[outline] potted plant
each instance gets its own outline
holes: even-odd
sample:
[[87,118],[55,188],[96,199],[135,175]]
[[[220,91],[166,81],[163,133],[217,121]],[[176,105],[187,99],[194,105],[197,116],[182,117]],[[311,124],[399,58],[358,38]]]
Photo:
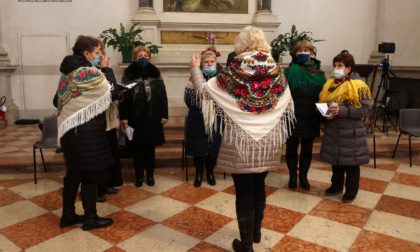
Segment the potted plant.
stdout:
[[[305,31],[298,33],[295,25],[292,25],[291,31],[284,34],[281,34],[271,42],[272,52],[272,56],[278,63],[280,56],[286,56],[287,51],[291,57],[295,58],[294,46],[301,40],[309,40],[312,44],[316,42],[323,41],[325,40],[312,39],[312,32]],[[317,49],[314,45],[314,56],[316,56]]]
[[120,32],[118,33],[117,29],[111,28],[103,31],[99,36],[100,39],[102,39],[105,45],[110,46],[122,53],[123,59],[123,63],[130,63],[132,60],[132,52],[135,47],[140,46],[147,46],[150,50],[152,54],[158,54],[160,46],[155,45],[150,42],[144,42],[140,34],[144,30],[139,27],[139,24],[133,24],[128,32],[126,30],[121,22],[120,24]]

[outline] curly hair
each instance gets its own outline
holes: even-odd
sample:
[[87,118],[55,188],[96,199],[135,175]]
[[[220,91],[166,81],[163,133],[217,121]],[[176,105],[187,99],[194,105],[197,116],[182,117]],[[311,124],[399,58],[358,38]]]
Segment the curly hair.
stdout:
[[270,53],[271,49],[270,45],[267,43],[266,38],[264,32],[260,29],[253,26],[247,26],[241,30],[241,31],[235,39],[234,49],[237,55],[238,55],[244,52],[250,52],[257,51],[261,52]]
[[138,46],[133,49],[133,51],[132,60],[135,61],[137,56],[140,51],[142,51],[146,52],[149,58],[150,61],[151,57],[151,53],[150,49],[144,46]]

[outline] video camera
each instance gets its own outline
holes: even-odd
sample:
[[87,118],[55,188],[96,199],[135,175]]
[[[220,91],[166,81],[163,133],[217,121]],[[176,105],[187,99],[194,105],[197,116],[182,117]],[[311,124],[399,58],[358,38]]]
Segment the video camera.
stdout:
[[382,43],[378,45],[378,52],[385,53],[395,53],[395,43],[389,42],[382,42]]

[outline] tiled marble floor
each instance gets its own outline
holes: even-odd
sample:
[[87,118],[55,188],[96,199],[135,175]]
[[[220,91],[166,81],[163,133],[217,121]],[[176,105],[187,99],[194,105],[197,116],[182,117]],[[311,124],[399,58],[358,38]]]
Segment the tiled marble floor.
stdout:
[[[45,174],[38,164],[39,184],[33,184],[32,161],[32,143],[40,137],[40,131],[34,126],[12,126],[0,132],[0,251],[230,251],[232,239],[239,236],[234,207],[235,199],[232,179],[228,176],[224,181],[222,173],[217,173],[217,185],[213,187],[204,182],[201,188],[194,188],[191,180],[187,183],[179,163],[174,163],[173,167],[156,169],[156,185],[152,187],[144,186],[140,188],[133,187],[133,171],[129,165],[123,166],[124,184],[117,195],[107,195],[107,202],[97,204],[100,215],[114,218],[114,224],[106,229],[84,231],[77,225],[62,229],[58,227],[62,208],[60,189],[65,171],[62,165],[62,154],[45,150],[46,161],[53,164]],[[325,197],[323,192],[330,185],[331,169],[329,165],[320,161],[316,152],[319,148],[319,139],[315,145],[314,158],[309,175],[311,191],[287,189],[288,173],[284,162],[278,172],[270,173],[267,179],[267,207],[263,224],[263,242],[254,245],[255,251],[420,251],[420,139],[413,140],[413,167],[409,168],[407,138],[402,139],[396,159],[390,158],[398,134],[390,131],[390,136],[377,133],[378,168],[373,170],[373,159],[369,165],[361,166],[360,194],[352,204],[341,203],[341,195]],[[79,215],[83,212],[80,200],[76,204]],[[194,171],[190,171],[190,178],[194,178]]]

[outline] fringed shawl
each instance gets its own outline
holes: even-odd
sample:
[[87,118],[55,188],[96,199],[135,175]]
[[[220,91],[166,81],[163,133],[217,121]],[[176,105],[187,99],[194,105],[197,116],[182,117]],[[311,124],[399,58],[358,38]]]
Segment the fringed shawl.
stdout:
[[339,106],[344,105],[345,100],[349,105],[355,106],[356,108],[360,108],[361,106],[360,100],[368,98],[371,99],[371,93],[369,88],[363,81],[350,79],[342,83],[333,91],[329,91],[330,87],[335,84],[334,83],[335,78],[330,78],[324,86],[319,96],[319,103],[328,103],[328,107],[333,102],[337,103]]
[[58,104],[57,109],[58,116],[57,120],[58,132],[58,144],[60,144],[61,137],[69,130],[85,123],[107,110],[111,103],[112,102],[110,90],[110,85],[101,71],[93,67],[81,67],[68,74],[61,76],[58,89]]
[[222,134],[224,141],[230,144],[234,144],[239,153],[240,157],[248,163],[254,164],[255,160],[249,160],[256,152],[259,165],[264,164],[265,160],[279,150],[289,135],[288,129],[292,128],[290,124],[294,121],[294,104],[285,78],[280,68],[270,54],[256,52],[252,53],[244,53],[235,58],[228,70],[211,79],[199,89],[197,97],[200,97],[207,135],[211,133],[213,128],[221,133],[221,129],[216,129],[216,116],[220,116],[224,119],[225,130]]
[[290,89],[293,90],[296,88],[302,89],[306,93],[312,96],[317,98],[322,88],[326,81],[325,74],[322,70],[318,69],[316,63],[312,61],[308,65],[302,66],[296,63],[293,64],[284,70],[284,73],[287,79]]

